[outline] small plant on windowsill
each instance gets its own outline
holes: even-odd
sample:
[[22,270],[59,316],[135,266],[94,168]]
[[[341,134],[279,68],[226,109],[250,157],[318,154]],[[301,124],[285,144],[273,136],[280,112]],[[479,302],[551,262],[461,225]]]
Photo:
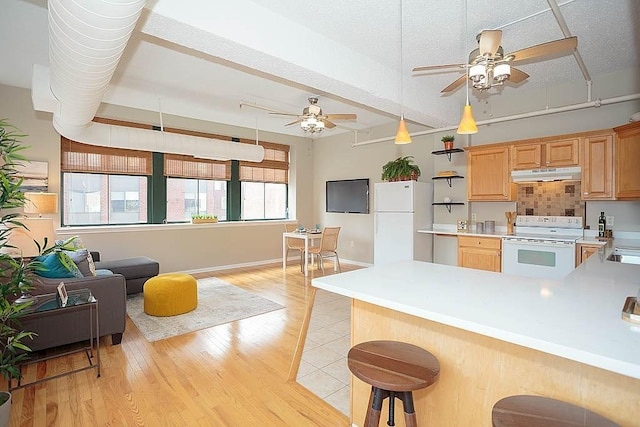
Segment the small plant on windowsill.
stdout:
[[214,223],[218,223],[218,219],[217,215],[192,215],[191,220],[192,224]]

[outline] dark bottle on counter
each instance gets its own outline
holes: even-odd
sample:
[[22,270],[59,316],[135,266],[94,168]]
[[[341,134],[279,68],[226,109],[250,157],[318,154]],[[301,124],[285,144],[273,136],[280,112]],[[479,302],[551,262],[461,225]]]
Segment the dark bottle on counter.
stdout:
[[604,212],[601,212],[598,222],[598,236],[600,237],[604,237],[605,233],[606,225],[606,218],[604,214]]

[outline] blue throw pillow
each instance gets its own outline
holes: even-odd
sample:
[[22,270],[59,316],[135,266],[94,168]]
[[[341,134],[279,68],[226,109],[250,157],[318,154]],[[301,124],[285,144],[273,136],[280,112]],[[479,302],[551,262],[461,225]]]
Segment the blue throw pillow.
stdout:
[[43,277],[52,278],[66,278],[83,277],[82,273],[77,266],[69,256],[63,252],[56,252],[43,256],[36,257],[36,260],[42,263],[43,268],[36,271],[37,274]]

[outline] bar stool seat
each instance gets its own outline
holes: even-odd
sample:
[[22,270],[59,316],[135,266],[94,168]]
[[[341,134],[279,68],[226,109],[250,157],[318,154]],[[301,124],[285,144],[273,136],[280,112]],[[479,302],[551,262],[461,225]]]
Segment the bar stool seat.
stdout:
[[620,427],[619,425],[589,410],[569,403],[547,397],[527,395],[517,395],[504,398],[495,403],[492,412],[493,427],[613,427]]
[[414,345],[395,341],[369,341],[356,345],[350,349],[347,360],[350,371],[359,379],[372,386],[364,427],[378,426],[383,399],[389,398],[389,415],[388,426],[394,426],[394,403],[396,397],[403,401],[405,424],[409,427],[418,425],[413,402],[412,391],[425,388],[435,383],[439,375],[440,367],[438,360],[434,355],[424,349]]

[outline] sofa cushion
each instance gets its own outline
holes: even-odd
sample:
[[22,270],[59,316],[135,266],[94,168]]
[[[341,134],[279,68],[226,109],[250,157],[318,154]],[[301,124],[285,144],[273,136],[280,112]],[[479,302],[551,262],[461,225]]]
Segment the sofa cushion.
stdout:
[[43,268],[36,271],[38,275],[49,278],[64,278],[83,277],[83,274],[68,254],[62,251],[61,251],[34,258],[42,264]]
[[82,267],[78,265],[84,276],[96,276],[96,269],[92,255],[84,245],[80,237],[76,235],[64,240],[56,240],[56,244],[58,245],[70,255],[77,265],[82,255],[87,259],[88,272],[83,268],[86,263],[82,262]]
[[96,263],[96,267],[102,269],[108,269],[118,274],[122,274],[126,279],[147,278],[152,277],[157,275],[159,271],[159,266],[158,262],[147,257],[133,257],[114,260],[102,261]]
[[65,253],[72,259],[79,269],[84,276],[95,276],[95,266],[93,266],[93,271],[91,268],[92,262],[90,263],[89,259],[92,257],[87,249],[79,249],[74,251],[62,251]]

